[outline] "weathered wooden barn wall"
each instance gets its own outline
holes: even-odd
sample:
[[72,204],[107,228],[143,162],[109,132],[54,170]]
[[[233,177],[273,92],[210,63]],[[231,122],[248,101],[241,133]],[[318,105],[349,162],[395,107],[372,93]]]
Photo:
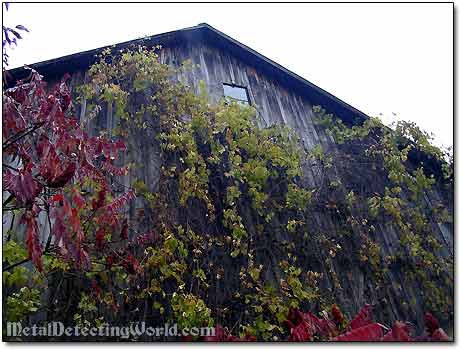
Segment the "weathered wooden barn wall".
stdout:
[[[187,60],[199,66],[187,72],[181,73],[177,78],[188,84],[198,93],[200,80],[205,81],[211,100],[216,101],[223,97],[223,83],[233,83],[248,88],[250,102],[257,108],[260,126],[268,126],[276,123],[288,125],[297,131],[305,148],[310,149],[319,143],[326,152],[336,149],[333,139],[320,128],[314,124],[312,106],[308,98],[299,95],[261,72],[258,67],[246,63],[223,50],[204,43],[191,42],[175,46],[163,47],[159,53],[160,62],[176,66]],[[334,291],[345,311],[356,312],[365,302],[377,304],[378,312],[374,314],[385,321],[399,319],[411,321],[421,327],[424,309],[418,285],[405,283],[399,270],[389,272],[391,281],[384,289],[374,289],[370,274],[357,264],[352,264],[339,260],[334,260],[332,267],[339,277],[341,289]],[[143,165],[133,171],[130,178],[125,179],[127,184],[137,178],[143,179],[153,191],[157,186],[160,168],[160,150],[150,136],[149,139],[135,139],[132,147],[139,150],[132,154],[131,160]],[[390,226],[378,225],[373,238],[381,247],[381,251],[384,256],[392,254],[399,244],[400,233]],[[441,226],[432,221],[434,237],[445,246],[440,253],[444,255],[453,255],[453,228],[449,225]],[[112,128],[116,122],[111,108],[102,111],[95,122],[87,129],[94,134],[100,130]],[[321,173],[307,162],[304,169],[306,185],[310,187],[317,187],[321,182]],[[356,172],[350,180],[358,182],[358,187],[362,187],[364,191],[371,190],[373,182],[373,171],[369,169],[367,174]],[[328,236],[334,239],[337,223],[326,213],[313,218],[330,231]],[[71,86],[76,87],[86,80],[85,71],[72,72]],[[322,271],[328,276],[327,265],[306,265],[306,269]],[[86,101],[77,108],[82,120],[86,111]],[[265,265],[278,269],[270,260],[270,256],[262,258]],[[443,197],[443,193],[436,192],[428,195],[427,200]],[[334,289],[332,280],[327,279],[323,285],[324,289]],[[334,164],[339,173],[345,164]],[[269,270],[266,274],[269,279],[270,273],[277,274],[278,270]],[[287,238],[282,231],[277,238],[281,240]],[[380,304],[385,297],[390,304]],[[307,264],[310,256],[303,257]]]
[[[189,59],[200,67],[180,78],[194,87],[197,92],[199,80],[204,80],[212,97],[217,100],[223,96],[223,83],[234,83],[248,88],[251,103],[257,108],[262,126],[268,126],[274,123],[286,124],[297,131],[305,147],[309,149],[320,143],[325,151],[334,149],[335,145],[331,137],[313,123],[312,105],[309,100],[300,96],[267,77],[254,66],[249,65],[223,51],[207,45],[189,45],[164,49],[161,55],[162,61],[169,64],[176,63]],[[400,272],[391,273],[391,282],[385,291],[373,289],[370,277],[358,265],[342,264],[337,259],[333,267],[339,277],[343,289],[338,296],[343,299],[342,306],[352,312],[357,311],[365,302],[376,303],[385,297],[390,303],[388,308],[391,312],[388,317],[395,319],[403,319],[415,322],[421,327],[424,309],[418,285],[405,283]],[[384,256],[394,254],[399,244],[400,233],[389,226],[379,226],[373,239],[380,245]],[[433,222],[433,232],[438,241],[445,244],[442,254],[453,255],[453,240],[452,227],[444,226],[440,227]],[[319,173],[307,164],[304,170],[309,187],[317,187],[320,182]],[[356,173],[357,181],[365,183],[366,178],[374,178],[373,174]],[[324,221],[325,226],[334,229],[334,222],[327,223],[331,218],[326,214],[316,219]],[[332,288],[332,284],[326,284],[326,288]],[[417,304],[409,306],[415,299]],[[369,189],[376,183],[369,183]],[[323,271],[327,274],[325,265]]]
[[212,100],[216,101],[224,96],[223,83],[233,83],[237,85],[247,87],[251,104],[257,108],[260,116],[261,126],[267,126],[277,123],[287,124],[298,131],[306,147],[311,148],[319,143],[326,145],[331,144],[331,140],[325,134],[314,127],[312,120],[312,107],[309,102],[283,87],[278,83],[266,77],[258,71],[258,67],[251,66],[232,56],[224,51],[205,44],[188,43],[184,45],[170,48],[163,48],[160,53],[160,59],[162,63],[177,65],[186,60],[191,60],[193,64],[199,64],[197,68],[183,74],[179,78],[191,86],[198,93],[198,84],[201,79],[205,82]]

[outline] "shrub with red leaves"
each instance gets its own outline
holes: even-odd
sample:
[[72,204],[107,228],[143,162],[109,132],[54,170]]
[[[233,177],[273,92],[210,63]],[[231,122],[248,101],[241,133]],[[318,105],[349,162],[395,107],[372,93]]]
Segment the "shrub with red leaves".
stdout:
[[[355,342],[363,341],[368,342],[376,341],[395,342],[422,341],[447,341],[451,340],[445,332],[440,328],[437,319],[431,314],[427,313],[425,317],[426,327],[430,335],[421,337],[411,338],[409,326],[405,323],[398,321],[395,322],[390,330],[380,323],[373,322],[372,317],[372,305],[366,304],[346,327],[344,331],[340,332],[338,328],[334,323],[345,323],[345,318],[336,305],[332,306],[332,316],[334,321],[330,320],[323,311],[324,318],[320,319],[310,312],[304,313],[297,309],[290,309],[287,318],[284,323],[290,331],[287,340],[304,342],[313,340]],[[383,333],[386,329],[387,333]]]
[[[90,137],[83,131],[73,113],[72,97],[66,83],[68,75],[54,87],[48,90],[41,76],[35,70],[30,70],[30,75],[26,81],[19,81],[16,86],[3,91],[3,150],[4,158],[3,177],[4,189],[10,196],[4,203],[4,212],[13,208],[23,216],[21,221],[26,227],[25,241],[29,254],[29,258],[40,272],[44,269],[41,260],[43,254],[58,249],[60,255],[68,261],[73,261],[78,268],[91,269],[91,254],[104,252],[104,234],[108,231],[118,231],[122,240],[127,239],[128,227],[126,221],[122,219],[123,214],[122,210],[135,196],[132,190],[120,196],[115,195],[108,180],[111,176],[125,175],[128,169],[115,167],[113,163],[126,148],[121,140],[112,141],[104,136]],[[42,211],[48,216],[53,239],[46,241],[40,241],[41,236],[37,222]],[[94,189],[86,192],[91,198],[85,198],[82,194],[83,183],[91,183]],[[114,198],[110,203],[105,202],[107,197]]]

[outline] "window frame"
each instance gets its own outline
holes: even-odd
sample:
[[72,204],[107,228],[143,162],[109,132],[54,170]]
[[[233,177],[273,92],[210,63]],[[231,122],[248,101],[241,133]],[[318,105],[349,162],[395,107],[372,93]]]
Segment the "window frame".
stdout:
[[[249,92],[247,87],[245,86],[238,85],[234,83],[229,83],[223,82],[222,84],[223,88],[223,92],[224,98],[233,100],[237,102],[243,103],[247,105],[251,105],[250,97]],[[246,99],[247,100],[240,99],[226,95],[225,85],[226,86],[233,88],[242,89],[245,91]]]

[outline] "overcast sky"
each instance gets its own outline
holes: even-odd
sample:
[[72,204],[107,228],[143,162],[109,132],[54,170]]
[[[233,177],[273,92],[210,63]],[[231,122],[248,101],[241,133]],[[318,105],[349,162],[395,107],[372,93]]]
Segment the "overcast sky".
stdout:
[[205,22],[280,64],[371,116],[380,116],[385,123],[398,119],[413,120],[425,130],[435,133],[437,145],[453,145],[453,4],[182,4],[18,4],[12,3],[8,12],[3,11],[4,23],[11,25],[22,24],[31,30],[11,53],[10,67],[15,67],[141,37],[192,26]]

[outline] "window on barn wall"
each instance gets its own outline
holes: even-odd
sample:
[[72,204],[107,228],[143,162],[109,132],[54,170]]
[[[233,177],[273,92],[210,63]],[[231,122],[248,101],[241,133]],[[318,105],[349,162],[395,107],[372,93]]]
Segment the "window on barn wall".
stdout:
[[238,86],[234,84],[230,84],[224,83],[223,85],[225,98],[229,98],[238,102],[246,104],[250,104],[248,94],[247,88],[246,87]]

